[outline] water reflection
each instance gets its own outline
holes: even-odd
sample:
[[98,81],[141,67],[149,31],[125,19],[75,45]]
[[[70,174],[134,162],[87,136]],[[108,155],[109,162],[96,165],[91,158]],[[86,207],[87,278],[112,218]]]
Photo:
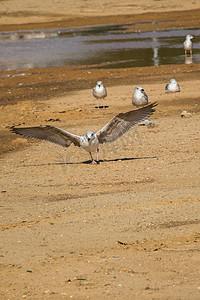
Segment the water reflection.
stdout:
[[193,56],[185,56],[185,64],[192,64],[193,62]]
[[38,32],[30,31],[32,32],[10,32],[12,33],[6,32],[0,33],[0,40],[10,40],[14,41],[19,40],[26,40],[39,39],[43,39],[57,37],[59,34],[59,30],[58,32],[38,31],[40,32],[36,31]]
[[[132,32],[134,24],[121,24],[117,25],[89,27],[63,29],[43,30],[12,32],[6,32],[0,33],[0,71],[20,69],[27,69],[37,67],[69,66],[80,65],[94,65],[98,68],[117,68],[138,67],[169,64],[196,63],[200,62],[200,29],[144,32]],[[185,60],[183,46],[183,42],[187,34],[191,34],[195,37],[193,45],[194,51],[193,60],[189,59]]]
[[158,40],[157,38],[154,38],[152,39],[155,46],[154,45],[153,52],[153,58],[154,66],[158,66],[159,65],[159,61],[158,50],[159,49],[158,46],[159,45]]

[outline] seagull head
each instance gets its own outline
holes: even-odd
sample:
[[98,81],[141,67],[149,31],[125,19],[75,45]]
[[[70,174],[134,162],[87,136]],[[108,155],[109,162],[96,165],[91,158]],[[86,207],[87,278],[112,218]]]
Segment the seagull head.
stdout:
[[86,133],[86,137],[88,141],[88,142],[93,141],[95,138],[95,133],[93,131],[89,131]]
[[193,39],[193,36],[192,35],[188,35],[187,34],[186,39],[189,40]]
[[170,83],[176,84],[178,82],[174,79],[170,79]]
[[102,81],[97,81],[97,82],[96,86],[97,84],[100,88],[101,85],[103,85]]
[[144,90],[142,87],[138,86],[135,88],[135,91],[138,91],[143,92]]

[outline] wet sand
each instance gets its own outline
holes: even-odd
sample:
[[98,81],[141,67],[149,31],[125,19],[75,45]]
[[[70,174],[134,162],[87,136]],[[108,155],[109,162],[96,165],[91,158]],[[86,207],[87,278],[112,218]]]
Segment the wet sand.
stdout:
[[[199,102],[200,64],[190,64],[140,68],[99,70],[64,67],[12,72],[14,74],[25,73],[24,76],[1,77],[0,113],[1,159],[1,239],[1,299],[95,299],[198,299],[200,294],[199,277],[200,254],[199,181],[199,147],[200,107]],[[89,130],[96,131],[106,124],[115,114],[132,109],[131,98],[135,85],[142,85],[149,96],[149,102],[159,101],[156,112],[150,119],[155,122],[155,128],[139,126],[122,139],[110,145],[102,146],[100,150],[100,164],[92,167],[89,163],[89,154],[72,146],[67,149],[48,143],[24,139],[8,131],[13,126],[33,126],[50,124],[80,135]],[[92,88],[99,78],[105,83],[109,94],[105,101],[109,108],[96,110],[96,101],[92,95]],[[180,85],[182,92],[168,95],[164,93],[165,84],[172,78],[176,78]],[[186,119],[181,117],[181,110],[186,110],[190,113]],[[121,22],[121,16],[116,17],[116,24]],[[12,73],[6,72],[0,75],[7,75]],[[23,18],[20,24],[25,24]]]

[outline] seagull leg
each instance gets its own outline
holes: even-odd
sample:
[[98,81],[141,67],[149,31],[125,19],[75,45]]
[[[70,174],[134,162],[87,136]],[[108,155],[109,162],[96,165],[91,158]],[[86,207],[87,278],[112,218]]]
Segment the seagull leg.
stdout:
[[103,109],[104,107],[104,97],[103,99]]
[[190,55],[192,58],[192,49],[190,49]]
[[97,98],[97,107],[99,110],[99,105],[98,100]]
[[93,153],[89,152],[91,157],[91,161],[92,160],[90,164],[94,165],[98,163],[93,159],[92,154]]
[[99,162],[99,149],[97,149],[97,157],[96,161]]

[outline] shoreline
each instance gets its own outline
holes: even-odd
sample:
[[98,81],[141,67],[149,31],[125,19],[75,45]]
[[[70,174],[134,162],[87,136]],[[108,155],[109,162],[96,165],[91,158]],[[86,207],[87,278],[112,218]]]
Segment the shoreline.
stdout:
[[[195,28],[199,28],[199,21],[200,9],[193,10],[181,11],[157,12],[149,12],[135,15],[131,14],[120,15],[100,16],[90,17],[92,16],[73,16],[73,18],[69,17],[54,21],[42,22],[37,22],[9,24],[0,24],[0,32],[11,31],[36,30],[60,28],[80,27],[87,26],[109,25],[114,24],[132,23],[136,23],[134,30],[137,31],[169,30],[176,29]],[[149,22],[151,23],[144,23]]]
[[[188,80],[187,74],[190,74],[190,80],[194,79],[200,75],[200,63],[195,64],[165,65],[141,67],[125,68],[111,69],[113,68],[103,69],[90,68],[93,66],[77,66],[75,67],[67,66],[22,70],[6,71],[0,73],[1,83],[0,105],[14,104],[23,100],[39,100],[43,97],[43,100],[63,95],[64,94],[85,89],[92,88],[96,81],[100,78],[104,81],[106,81],[107,86],[128,85],[132,82],[136,82],[141,84],[144,80],[148,83],[156,83],[166,79],[171,76],[175,76],[179,80]],[[43,96],[45,89],[49,92]],[[20,73],[24,76],[14,76]],[[23,81],[23,85],[19,86]],[[31,85],[33,89],[29,89]],[[51,90],[47,88],[51,86]],[[7,75],[12,74],[11,77]]]

